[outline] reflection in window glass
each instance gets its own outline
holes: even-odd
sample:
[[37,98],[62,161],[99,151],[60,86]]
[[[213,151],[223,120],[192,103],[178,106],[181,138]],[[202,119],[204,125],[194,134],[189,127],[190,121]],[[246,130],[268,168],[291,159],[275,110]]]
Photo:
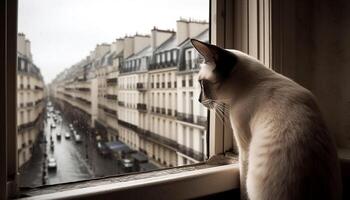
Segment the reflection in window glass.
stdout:
[[[200,90],[199,84],[192,84],[192,79],[197,79],[199,69],[194,70],[187,63],[194,55],[185,53],[193,48],[190,43],[189,37],[208,42],[209,30],[209,1],[189,0],[172,1],[168,0],[134,1],[103,1],[19,0],[18,65],[18,139],[18,160],[21,186],[36,186],[61,183],[127,173],[145,171],[201,162],[207,158],[206,140],[207,136],[207,111],[197,101]],[[116,9],[123,7],[136,9],[137,16],[130,16],[129,9]],[[176,87],[182,85],[182,80],[189,80],[191,76],[191,82],[185,87]]]

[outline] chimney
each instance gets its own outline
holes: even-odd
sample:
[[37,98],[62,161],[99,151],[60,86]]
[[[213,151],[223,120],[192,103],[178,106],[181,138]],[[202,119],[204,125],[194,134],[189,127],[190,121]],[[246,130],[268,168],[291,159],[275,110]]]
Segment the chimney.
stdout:
[[31,61],[32,59],[31,46],[31,42],[27,39],[25,41],[25,54]]
[[96,45],[95,49],[92,54],[94,55],[92,57],[95,59],[97,59],[101,57],[105,54],[111,49],[111,45],[110,44],[102,43],[104,44],[100,44]]
[[136,34],[134,37],[134,52],[132,53],[136,54],[138,53],[145,48],[150,45],[150,36],[148,35],[142,35]]
[[25,56],[31,60],[32,60],[31,47],[30,42],[27,38],[26,40],[25,34],[21,33],[20,32],[17,36],[17,51],[21,54]]
[[121,53],[124,49],[124,39],[119,38],[121,39],[116,39],[116,51],[115,49],[116,53],[117,54]]
[[181,19],[177,21],[177,45],[181,44],[184,41],[189,38],[195,37],[196,36],[201,33],[205,30],[209,28],[209,24],[208,23],[204,21],[189,20],[183,19]]
[[161,30],[154,27],[151,31],[151,45],[153,50],[154,50],[160,46],[163,43],[175,34],[175,32],[174,31],[166,30]]
[[123,54],[124,59],[127,58],[133,54],[134,50],[134,38],[132,37],[127,37],[129,36],[125,37],[124,42],[124,56]]

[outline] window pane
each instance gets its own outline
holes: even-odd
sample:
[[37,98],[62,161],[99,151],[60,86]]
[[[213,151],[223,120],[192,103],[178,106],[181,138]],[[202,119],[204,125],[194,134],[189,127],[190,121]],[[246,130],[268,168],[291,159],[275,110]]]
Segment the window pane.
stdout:
[[[99,1],[19,0],[18,66],[18,121],[18,161],[20,169],[20,186],[36,186],[75,181],[105,176],[144,171],[201,162],[207,158],[207,111],[197,100],[201,88],[197,83],[199,69],[194,67],[196,55],[188,38],[195,38],[208,42],[209,30],[209,1],[197,0],[155,0],[115,1],[105,0]],[[185,15],[189,18],[179,18]]]

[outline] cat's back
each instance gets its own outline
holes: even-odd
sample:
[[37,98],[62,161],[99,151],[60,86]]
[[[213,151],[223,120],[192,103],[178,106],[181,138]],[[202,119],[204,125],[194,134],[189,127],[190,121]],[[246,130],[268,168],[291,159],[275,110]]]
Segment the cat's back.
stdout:
[[[290,80],[279,75],[276,75],[271,83],[267,82],[261,85],[259,101],[260,102],[255,115],[251,122],[252,134],[252,139],[249,154],[249,162],[248,183],[259,187],[266,185],[270,186],[265,188],[260,192],[269,195],[275,194],[276,199],[340,199],[340,184],[339,169],[334,142],[322,118],[321,114],[314,97],[311,92]],[[266,198],[257,197],[261,199]]]

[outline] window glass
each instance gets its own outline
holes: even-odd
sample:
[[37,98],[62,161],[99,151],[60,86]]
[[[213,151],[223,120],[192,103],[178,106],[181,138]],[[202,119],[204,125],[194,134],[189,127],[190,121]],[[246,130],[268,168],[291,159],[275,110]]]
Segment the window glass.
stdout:
[[[186,80],[189,75],[196,80],[198,71],[188,69],[180,58],[185,58],[185,48],[193,49],[188,38],[193,38],[209,42],[209,0],[155,0],[113,1],[107,0],[77,1],[61,0],[19,0],[18,45],[18,80],[17,93],[18,160],[21,187],[32,187],[77,181],[114,175],[159,169],[204,161],[208,156],[203,143],[208,134],[206,124],[192,118],[198,117],[206,121],[206,109],[195,100],[200,88],[196,81],[189,83],[186,88],[177,87],[177,80]],[[161,30],[157,28],[151,32],[150,27],[165,27]],[[132,15],[129,10],[134,10],[137,15]],[[173,61],[163,65],[159,64],[166,61]]]

